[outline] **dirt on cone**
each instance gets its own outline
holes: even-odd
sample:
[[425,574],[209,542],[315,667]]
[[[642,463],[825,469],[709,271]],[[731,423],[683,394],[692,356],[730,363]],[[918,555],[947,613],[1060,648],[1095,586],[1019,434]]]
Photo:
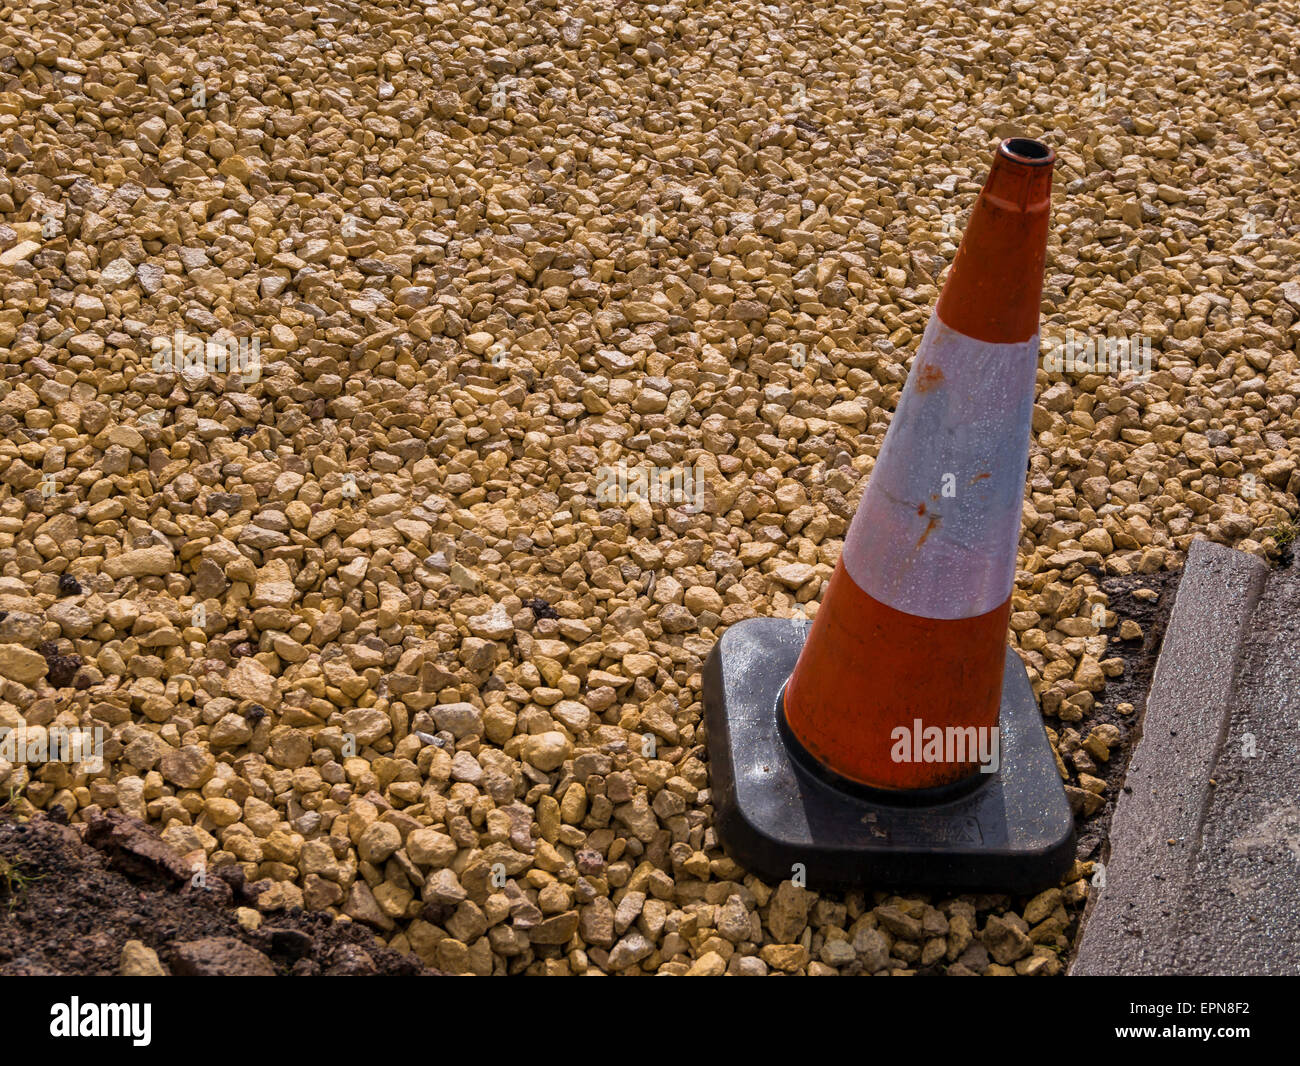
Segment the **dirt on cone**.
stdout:
[[[346,934],[454,974],[1057,974],[1063,972],[1126,754],[1123,713],[1107,696],[1149,624],[1111,579],[1153,579],[1179,568],[1194,537],[1207,537],[1271,559],[1294,540],[1299,486],[1297,193],[1300,31],[1288,4],[1177,0],[1161,5],[1010,0],[970,8],[939,2],[15,3],[0,22],[0,800],[7,862],[24,854],[29,878],[2,940],[14,972],[48,972],[75,958],[95,973],[130,965],[294,967],[213,905],[165,919],[186,888],[148,889],[160,918],[182,937],[216,942],[172,957],[137,924],[142,889],[109,867],[80,883],[62,857],[73,839],[38,816],[58,812],[74,828],[115,814],[148,822],[186,868],[260,887],[246,902],[268,925],[300,908],[317,942],[333,918],[351,918]],[[717,847],[701,724],[701,663],[726,627],[743,618],[815,614],[995,143],[1007,135],[1050,143],[1058,158],[1042,305],[1043,340],[1009,638],[1029,669],[1080,822],[1080,859],[1060,885],[1030,899],[764,884]],[[39,897],[50,908],[102,893],[114,909],[92,927],[15,923]],[[1146,374],[1098,368],[1097,354],[1119,337],[1151,355]],[[102,761],[49,759],[50,748],[80,729],[102,737]],[[347,963],[336,949],[312,954],[322,972]]]

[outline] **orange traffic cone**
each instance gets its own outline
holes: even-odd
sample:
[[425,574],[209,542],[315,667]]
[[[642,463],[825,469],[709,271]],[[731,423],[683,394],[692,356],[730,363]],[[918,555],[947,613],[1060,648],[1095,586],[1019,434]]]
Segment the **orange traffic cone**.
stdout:
[[727,630],[706,667],[705,700],[720,835],[742,863],[788,878],[787,859],[840,884],[872,877],[943,885],[1024,888],[1057,878],[1072,857],[1072,820],[1022,664],[1006,647],[1038,355],[1038,327],[1054,154],[1036,140],[1012,139],[1001,144],[928,328],[816,618],[802,650],[778,620],[751,620]]
[[956,762],[899,760],[898,729],[970,727],[986,731],[997,728],[1010,601],[1018,543],[1038,352],[1038,325],[1054,156],[1035,141],[1011,140],[1000,148],[922,342],[841,556],[784,698],[788,728],[818,762],[851,781],[890,790],[942,786],[978,772],[975,757]]

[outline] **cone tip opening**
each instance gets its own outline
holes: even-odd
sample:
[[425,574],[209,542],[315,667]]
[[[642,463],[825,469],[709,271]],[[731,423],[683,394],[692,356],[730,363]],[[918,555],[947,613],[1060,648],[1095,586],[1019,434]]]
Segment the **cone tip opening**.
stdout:
[[1004,140],[1000,146],[999,153],[1010,161],[1029,166],[1052,166],[1055,161],[1054,151],[1048,146],[1034,139],[1017,137]]

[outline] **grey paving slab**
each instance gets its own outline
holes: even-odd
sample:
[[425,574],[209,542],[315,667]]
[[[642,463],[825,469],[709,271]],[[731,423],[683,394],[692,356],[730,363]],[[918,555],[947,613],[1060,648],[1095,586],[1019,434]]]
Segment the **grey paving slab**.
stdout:
[[1300,574],[1279,571],[1271,575],[1254,614],[1240,660],[1227,739],[1217,761],[1210,804],[1180,913],[1182,934],[1177,962],[1178,972],[1197,974],[1300,974],[1300,634]]
[[1235,673],[1269,570],[1258,558],[1209,542],[1192,543],[1153,678],[1141,731],[1112,821],[1105,865],[1105,883],[1089,909],[1072,975],[1179,973],[1190,878],[1201,846],[1203,824],[1211,804],[1211,784],[1233,717]]

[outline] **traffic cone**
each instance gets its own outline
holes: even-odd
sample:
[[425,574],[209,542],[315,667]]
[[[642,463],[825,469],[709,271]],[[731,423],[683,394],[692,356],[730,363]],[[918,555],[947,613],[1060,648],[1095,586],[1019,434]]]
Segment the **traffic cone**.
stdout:
[[1038,356],[1038,327],[1054,154],[1037,141],[1015,138],[1000,145],[913,366],[833,575],[805,643],[787,622],[753,619],[728,629],[706,665],[705,704],[720,836],[744,864],[786,878],[795,862],[837,884],[869,879],[1024,890],[1057,879],[1072,858],[1073,823],[1024,667],[1006,646]]
[[792,733],[818,762],[851,781],[889,790],[944,786],[979,772],[974,759],[955,763],[895,760],[891,737],[896,729],[964,727],[996,729],[1020,524],[1038,352],[1038,325],[1051,190],[1052,154],[1034,142],[1011,141],[1000,148],[926,332],[820,610],[786,691],[785,718]]

